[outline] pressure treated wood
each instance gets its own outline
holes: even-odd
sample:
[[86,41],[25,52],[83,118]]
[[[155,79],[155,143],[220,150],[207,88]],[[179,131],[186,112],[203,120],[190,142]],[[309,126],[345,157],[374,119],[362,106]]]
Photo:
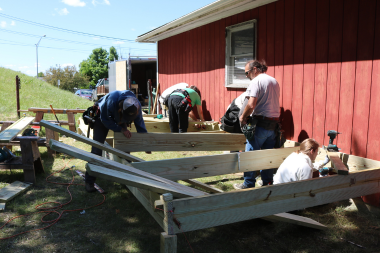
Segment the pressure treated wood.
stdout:
[[[218,122],[209,121],[203,122],[195,122],[189,121],[188,132],[198,132],[207,131],[220,130],[219,127]],[[144,123],[149,134],[150,133],[170,133],[169,121],[164,121],[154,122],[148,121]],[[136,128],[135,128],[134,124],[131,124],[132,128],[129,130],[132,132],[137,132]],[[194,125],[204,125],[206,129],[198,128]]]
[[32,122],[33,122],[34,118],[35,117],[24,117],[18,120],[3,131],[0,134],[0,143],[8,143],[10,142]]
[[160,242],[160,253],[176,253],[177,251],[177,236],[175,235],[169,235],[165,232],[163,232],[161,233]]
[[[74,114],[78,113],[82,113],[87,110],[85,109],[58,109],[54,108],[54,112],[57,114],[61,114],[74,113]],[[42,108],[30,107],[32,108],[28,108],[28,111],[36,113],[38,112],[49,113],[53,113],[51,109],[52,108]]]
[[90,145],[117,155],[121,157],[122,158],[135,162],[143,161],[143,160],[137,157],[133,156],[121,151],[93,140],[85,137],[74,132],[58,126],[44,120],[41,120],[40,125],[52,130],[56,132],[58,132],[67,136],[75,139]]
[[250,219],[263,217],[278,213],[290,211],[329,203],[346,199],[379,192],[380,172],[380,168],[351,173],[344,177],[338,175],[289,183],[263,187],[256,189],[250,189],[232,192],[217,194],[194,198],[181,199],[173,201],[174,213],[177,219],[181,224],[182,231],[189,231],[212,227]]
[[55,150],[69,155],[96,165],[110,169],[122,172],[129,173],[132,175],[138,176],[149,179],[168,184],[169,185],[177,187],[179,189],[187,189],[183,191],[188,191],[188,192],[198,196],[200,195],[200,193],[204,194],[204,192],[194,189],[185,186],[164,178],[139,170],[127,165],[121,164],[117,162],[109,160],[91,153],[84,151],[66,144],[60,143],[51,139],[50,144],[51,148]]
[[215,134],[193,133],[179,134],[181,133],[149,133],[149,129],[147,133],[133,133],[130,139],[125,138],[122,133],[115,133],[114,140],[114,148],[127,152],[150,151],[208,151],[239,150],[243,150],[246,140],[243,134]]
[[312,219],[305,217],[292,214],[288,213],[281,213],[279,214],[273,215],[265,217],[261,217],[261,219],[267,220],[272,222],[276,222],[280,221],[294,224],[312,228],[322,230],[326,230],[327,228],[326,226]]
[[[250,171],[254,171],[279,167],[285,158],[293,152],[299,149],[299,147],[294,147],[292,148],[285,148],[265,150],[260,150],[241,153],[234,153],[217,155],[182,158],[153,161],[137,162],[132,164],[133,167],[174,181],[199,178],[220,175],[243,172]],[[239,164],[239,155],[240,157],[240,167]]]
[[338,174],[341,175],[348,175],[349,173],[348,169],[346,167],[343,163],[341,159],[340,158],[340,153],[336,152],[327,152],[328,155],[330,159],[332,165],[335,169]]
[[191,188],[184,186],[180,185],[180,187],[173,185],[168,185],[168,184],[145,178],[114,170],[91,164],[87,163],[86,168],[89,174],[92,176],[100,177],[104,179],[123,184],[129,185],[135,187],[152,191],[163,194],[164,193],[171,193],[175,196],[178,197],[201,196],[206,194],[198,190],[198,194]]
[[30,188],[33,185],[29,183],[19,182],[21,181],[16,181],[1,189],[0,190],[0,201],[1,203],[5,203],[16,197],[18,195]]
[[183,181],[195,186],[196,186],[203,189],[204,190],[214,193],[223,193],[224,191],[214,187],[201,182],[193,179],[186,179],[188,180],[183,180]]

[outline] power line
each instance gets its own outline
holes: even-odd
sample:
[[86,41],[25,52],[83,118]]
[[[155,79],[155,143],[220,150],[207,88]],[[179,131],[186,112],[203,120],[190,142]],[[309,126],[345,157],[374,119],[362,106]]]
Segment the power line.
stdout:
[[106,36],[99,35],[88,33],[71,30],[63,28],[56,27],[39,23],[23,19],[19,18],[4,14],[0,14],[0,17],[2,17],[15,20],[19,22],[25,23],[31,25],[33,25],[54,30],[56,30],[69,33],[85,36],[93,37],[111,40],[118,40],[125,41],[134,42],[134,40],[124,39]]

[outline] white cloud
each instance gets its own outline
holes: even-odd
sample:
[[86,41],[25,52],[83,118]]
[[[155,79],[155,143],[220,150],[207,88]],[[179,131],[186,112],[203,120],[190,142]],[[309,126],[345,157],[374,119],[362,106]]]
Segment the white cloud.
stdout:
[[60,10],[57,12],[61,15],[66,15],[70,12],[66,9],[68,8],[64,8]]
[[99,40],[101,38],[97,37],[94,37],[93,40]]
[[0,8],[0,11],[2,11],[2,8]]
[[18,69],[28,69],[30,67],[28,66],[20,66],[22,67],[18,67]]
[[110,5],[110,1],[108,0],[103,0],[103,2],[100,2],[96,0],[92,0],[92,4],[95,6],[99,4],[103,4]]
[[126,43],[121,41],[115,41],[117,42],[113,42],[113,44],[117,44],[117,45]]
[[62,2],[70,6],[77,7],[83,7],[87,4],[84,2],[79,1],[81,0],[62,0]]
[[15,67],[17,65],[9,64],[7,65],[3,65],[6,67]]
[[14,21],[11,21],[11,26],[15,26],[16,25]]
[[132,27],[131,31],[135,31],[134,27],[133,29]]
[[6,25],[6,21],[1,21],[0,24],[1,27],[5,28],[7,24]]

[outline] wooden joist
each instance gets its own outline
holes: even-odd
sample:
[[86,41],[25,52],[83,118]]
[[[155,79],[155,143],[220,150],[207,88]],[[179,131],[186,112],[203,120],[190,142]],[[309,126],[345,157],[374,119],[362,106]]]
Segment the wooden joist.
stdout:
[[26,128],[27,128],[30,123],[33,122],[34,118],[35,117],[24,117],[18,120],[3,131],[0,134],[0,143],[8,143],[12,141],[16,136]]
[[[54,108],[54,112],[57,114],[61,114],[74,113],[74,114],[78,113],[82,113],[87,110],[85,109],[59,109]],[[30,107],[32,108],[28,108],[28,111],[36,113],[37,112],[49,113],[53,113],[51,109],[52,108],[42,108]]]
[[380,168],[351,173],[344,177],[337,175],[294,182],[263,187],[256,189],[250,189],[218,194],[209,195],[201,197],[172,200],[175,216],[181,224],[181,232],[177,227],[175,233],[190,231],[217,226],[250,219],[263,217],[275,214],[324,204],[379,192]]
[[239,153],[235,153],[207,156],[203,156],[152,161],[138,162],[131,165],[136,168],[174,181],[206,177],[243,172],[275,168],[279,167],[285,158],[293,152],[299,149],[299,147],[295,147],[291,148],[285,148],[265,150],[261,150]]
[[177,185],[168,185],[168,184],[149,179],[110,169],[87,163],[86,168],[89,174],[92,176],[100,177],[104,179],[135,187],[152,191],[163,194],[164,193],[170,193],[176,197],[180,197],[201,196],[206,194],[201,191],[194,191],[194,189],[179,184]]
[[181,133],[151,133],[133,133],[130,139],[125,138],[122,133],[114,133],[114,147],[120,150],[128,152],[149,151],[206,151],[243,150],[246,140],[243,134],[215,134],[193,133],[179,134]]
[[99,166],[107,168],[113,170],[131,174],[132,175],[141,177],[167,184],[177,188],[189,193],[189,195],[194,196],[194,195],[199,196],[200,194],[204,194],[204,192],[185,186],[164,178],[136,169],[130,166],[106,159],[102,157],[96,155],[71,146],[66,144],[61,143],[54,140],[50,140],[50,146],[53,150],[64,153],[77,158]]
[[90,145],[117,155],[122,158],[135,162],[139,162],[144,161],[144,160],[121,151],[93,140],[85,137],[76,133],[55,125],[47,121],[43,120],[41,120],[40,125],[50,129],[56,132],[58,132],[72,138]]
[[[218,122],[209,121],[203,122],[201,122],[189,121],[188,132],[198,132],[207,131],[220,130],[219,127]],[[146,122],[145,123],[146,128],[149,134],[150,133],[170,133],[170,129],[169,122],[167,121],[158,121],[153,122],[154,119]],[[132,125],[131,132],[137,132],[136,128],[135,127],[133,123]],[[204,125],[204,129],[200,128],[197,128],[196,125]]]
[[345,166],[340,158],[340,153],[336,152],[327,152],[328,155],[330,159],[332,165],[337,173],[337,174],[342,175],[348,175],[349,173],[349,172],[346,166]]

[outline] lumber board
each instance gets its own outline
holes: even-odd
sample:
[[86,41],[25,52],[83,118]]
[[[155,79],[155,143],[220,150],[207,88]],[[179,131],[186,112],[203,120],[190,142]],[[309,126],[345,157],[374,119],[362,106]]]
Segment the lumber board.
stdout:
[[326,226],[312,219],[305,217],[292,214],[288,213],[282,213],[273,215],[269,216],[260,218],[268,221],[275,222],[280,221],[289,223],[303,226],[321,230],[326,230],[327,228]]
[[[194,194],[191,190],[189,194],[185,187],[177,187],[173,185],[168,185],[168,184],[145,178],[114,170],[91,164],[87,163],[86,166],[88,173],[92,176],[100,177],[107,180],[147,190],[152,191],[163,194],[166,193],[170,193],[174,195],[172,196],[178,197],[201,196],[206,194],[200,190],[198,194]],[[190,189],[192,188],[186,187]]]
[[[57,114],[63,114],[72,113],[76,114],[77,113],[82,113],[88,109],[59,109],[54,108],[54,112]],[[32,108],[28,108],[28,111],[36,113],[37,112],[49,113],[53,113],[51,109],[52,108],[44,108],[30,107]]]
[[1,189],[0,190],[0,201],[1,203],[5,203],[16,197],[18,195],[30,188],[33,185],[30,183],[26,183],[18,181],[16,181]]
[[[210,121],[201,122],[189,121],[188,132],[198,132],[207,131],[220,130],[219,127],[218,122]],[[155,120],[156,119],[150,119],[149,121],[145,122],[146,130],[147,128],[148,133],[170,133],[170,129],[169,122],[167,121],[159,121],[151,122]],[[133,123],[131,126],[131,132],[137,132],[136,128],[135,127]],[[200,125],[205,125],[205,129],[199,128],[198,128],[194,125]]]
[[[299,147],[293,147],[291,148],[286,148],[252,151],[240,153],[233,153],[217,155],[182,158],[154,161],[136,162],[132,164],[133,167],[174,181],[214,176],[250,171],[254,171],[273,168],[278,168],[286,157],[295,151],[299,149]],[[239,164],[239,155],[240,157],[240,167]]]
[[189,179],[185,180],[182,180],[190,184],[198,187],[210,192],[215,193],[220,193],[224,192],[224,191],[214,187],[201,182],[193,179]]
[[8,143],[12,141],[18,134],[26,128],[27,128],[30,123],[33,122],[34,118],[35,117],[24,117],[18,120],[7,128],[4,131],[0,132],[0,143]]
[[125,138],[122,133],[115,133],[114,140],[114,147],[120,150],[127,152],[150,151],[205,151],[244,150],[246,140],[243,134],[215,134],[193,133],[151,133],[133,133],[130,139]]
[[357,156],[345,154],[343,153],[342,159],[344,164],[346,164],[349,166],[350,170],[350,171],[354,171],[363,170],[367,169],[380,167],[380,161],[373,160],[368,158],[365,158]]
[[[380,172],[380,168],[375,168],[351,173],[344,177],[337,175],[269,186],[264,187],[210,195],[200,197],[180,199],[172,201],[175,215],[177,219],[181,224],[181,232],[190,231],[222,225],[255,218],[259,218],[271,215],[329,203],[371,194],[379,192]],[[180,232],[177,228],[175,234]]]
[[340,153],[336,152],[327,152],[328,155],[330,159],[332,165],[336,171],[339,175],[348,175],[349,173],[348,169],[346,167],[343,163],[341,159],[340,158]]
[[140,162],[144,160],[126,153],[122,152],[121,151],[91,139],[85,137],[74,132],[61,127],[55,125],[47,121],[43,120],[41,120],[40,125],[50,129],[56,132],[58,132],[72,138],[90,145],[117,155],[121,157],[122,158],[127,159],[134,162]]
[[145,178],[150,179],[183,189],[195,195],[204,194],[204,192],[185,186],[164,178],[136,169],[133,167],[113,161],[107,159],[85,151],[79,149],[66,144],[61,143],[54,140],[50,140],[50,146],[53,150],[64,153],[77,158],[99,166],[106,167],[106,168],[122,172],[129,173],[133,175]]
[[177,236],[175,235],[169,235],[165,232],[162,232],[160,236],[160,253],[176,253],[177,251]]

